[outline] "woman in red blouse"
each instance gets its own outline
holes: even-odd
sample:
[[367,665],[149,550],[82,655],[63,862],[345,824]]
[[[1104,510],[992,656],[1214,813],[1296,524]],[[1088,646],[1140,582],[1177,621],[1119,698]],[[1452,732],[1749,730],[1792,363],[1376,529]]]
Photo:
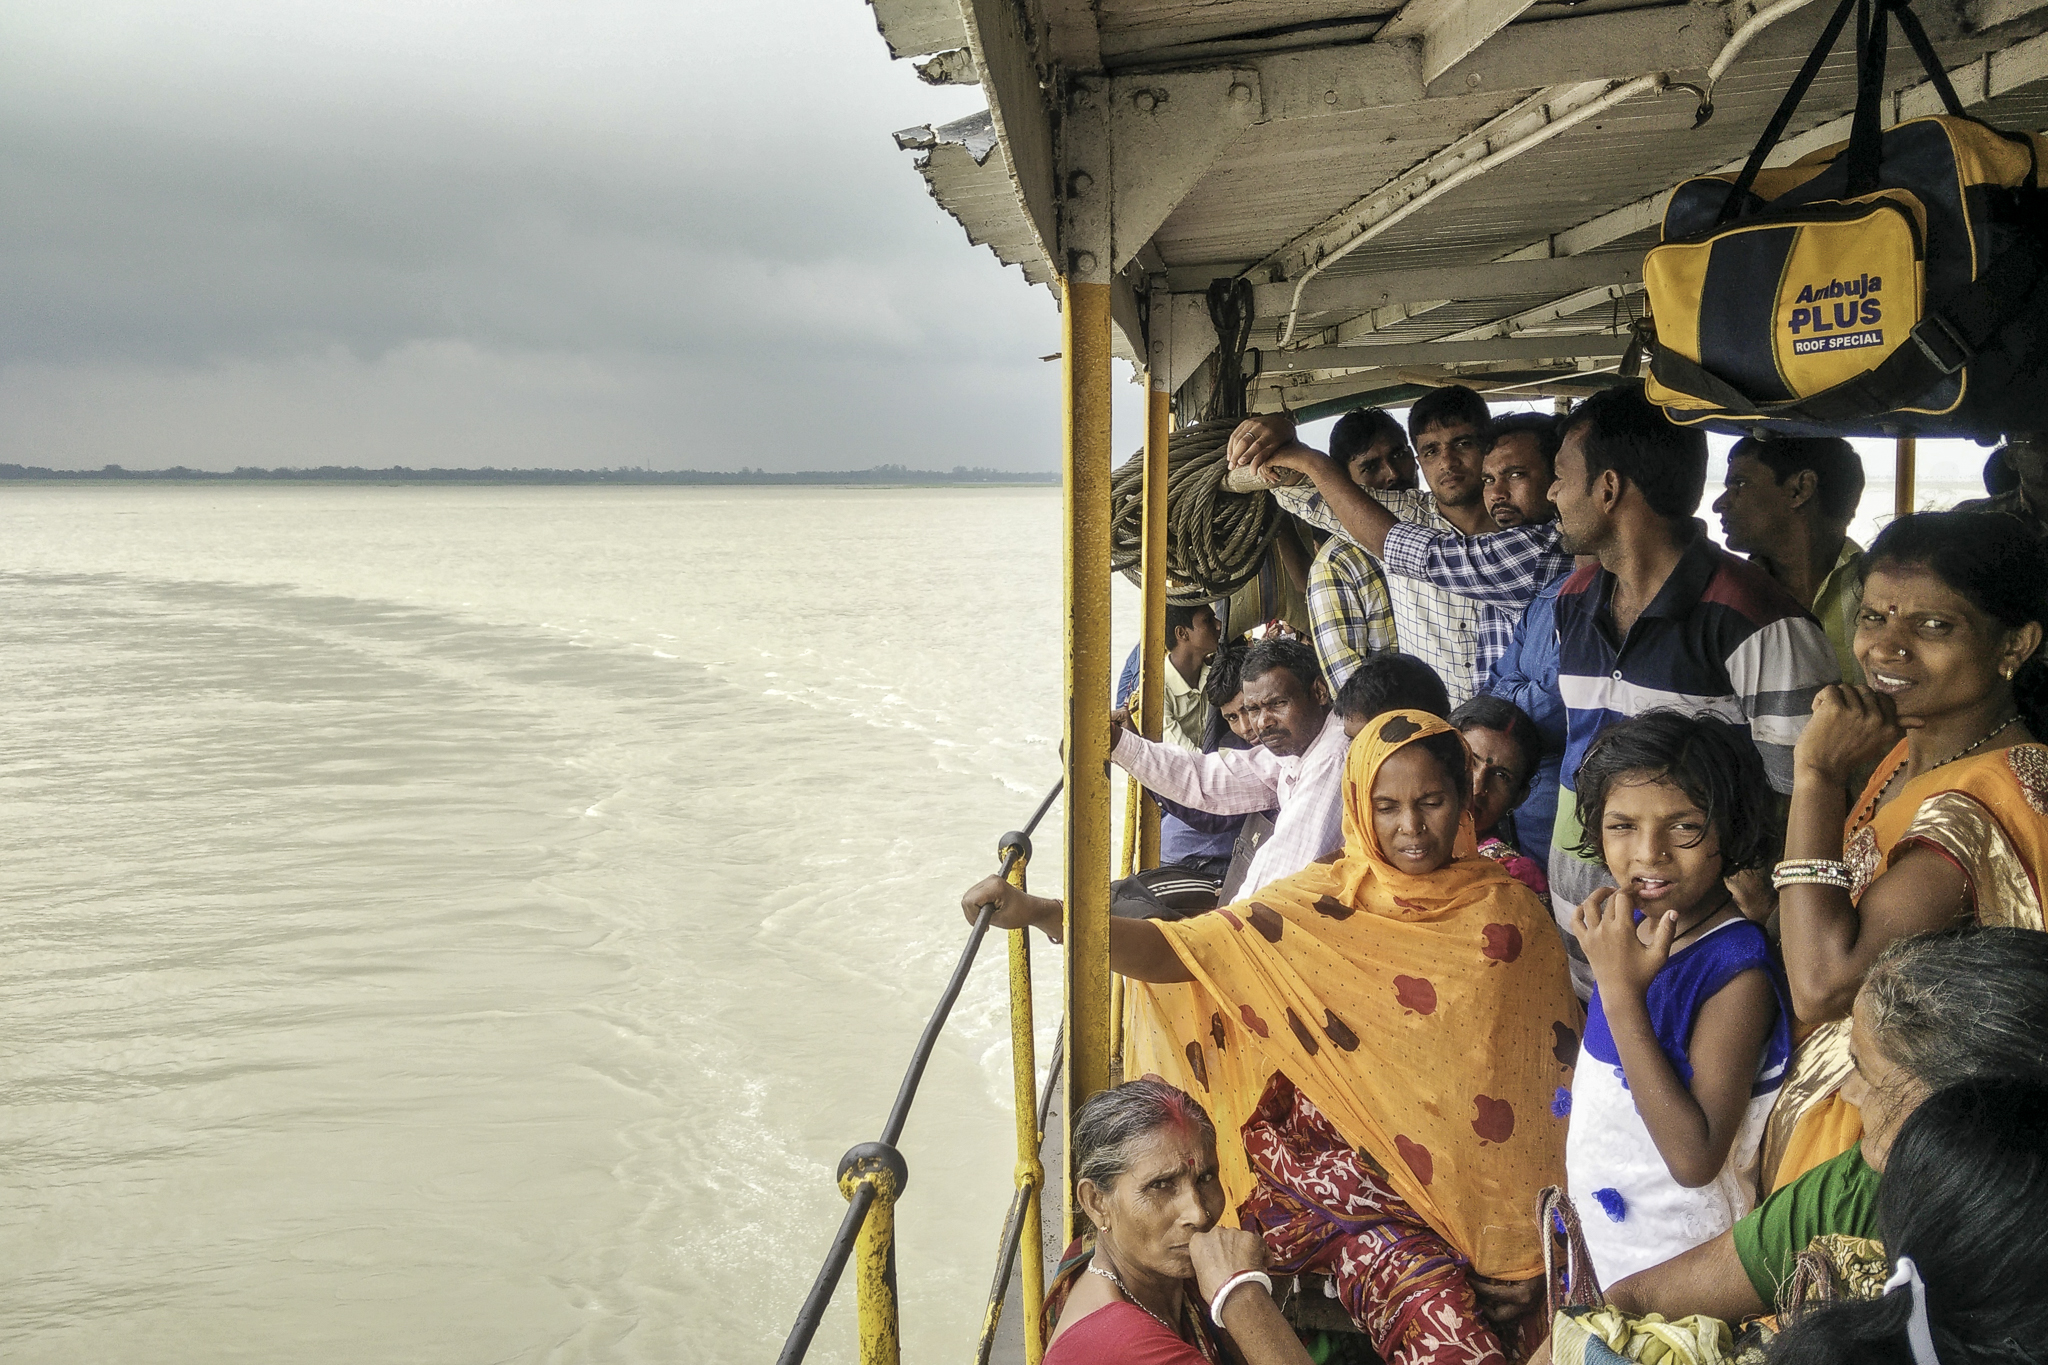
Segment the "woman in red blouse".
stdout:
[[1093,1231],[1071,1248],[1047,1293],[1046,1319],[1053,1327],[1043,1365],[1222,1365],[1227,1360],[1250,1365],[1312,1365],[1310,1357],[1272,1300],[1263,1240],[1255,1233],[1215,1225],[1226,1201],[1218,1178],[1215,1128],[1206,1111],[1187,1094],[1153,1075],[1096,1094],[1080,1109],[1073,1133],[1077,1204]]

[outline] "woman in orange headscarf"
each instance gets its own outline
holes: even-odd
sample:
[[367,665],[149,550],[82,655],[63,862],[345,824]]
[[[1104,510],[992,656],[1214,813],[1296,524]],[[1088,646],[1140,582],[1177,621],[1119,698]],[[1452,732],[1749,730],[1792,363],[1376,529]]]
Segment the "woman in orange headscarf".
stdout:
[[[1553,1095],[1569,1084],[1579,1015],[1562,948],[1546,907],[1488,858],[1454,855],[1469,788],[1464,741],[1443,721],[1418,711],[1378,715],[1352,744],[1345,773],[1343,849],[1326,861],[1261,889],[1256,899],[1175,923],[1120,919],[1111,922],[1111,966],[1137,982],[1193,983],[1154,1014],[1162,1027],[1136,1043],[1134,1061],[1200,1097],[1224,1132],[1241,1131],[1245,1147],[1221,1174],[1241,1222],[1262,1231],[1280,1270],[1331,1273],[1346,1307],[1388,1365],[1480,1365],[1505,1359],[1499,1339],[1478,1314],[1466,1272],[1517,1282],[1542,1272],[1538,1192],[1563,1180],[1565,1121],[1552,1112]],[[1061,905],[988,879],[962,900],[970,913],[996,900],[998,926],[1059,932]]]

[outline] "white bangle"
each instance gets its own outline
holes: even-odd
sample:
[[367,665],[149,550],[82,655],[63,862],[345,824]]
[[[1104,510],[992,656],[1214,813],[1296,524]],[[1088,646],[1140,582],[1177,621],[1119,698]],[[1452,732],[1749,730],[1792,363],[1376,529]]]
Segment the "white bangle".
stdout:
[[1271,1295],[1273,1287],[1271,1277],[1262,1271],[1248,1270],[1230,1277],[1219,1288],[1210,1305],[1210,1316],[1218,1328],[1222,1326],[1222,1312],[1227,1300],[1236,1288],[1248,1282],[1257,1282]]

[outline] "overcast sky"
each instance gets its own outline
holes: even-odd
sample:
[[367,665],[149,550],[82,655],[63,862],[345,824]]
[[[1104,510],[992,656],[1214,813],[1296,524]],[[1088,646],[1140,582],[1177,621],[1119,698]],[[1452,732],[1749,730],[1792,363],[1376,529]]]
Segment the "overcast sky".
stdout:
[[63,467],[365,464],[696,468],[1057,467],[1058,415],[1058,318],[1051,296],[964,239],[889,134],[982,108],[979,90],[929,87],[889,56],[863,0],[577,0],[326,0],[319,4],[263,0],[8,5],[0,32],[0,461]]
[[[978,247],[936,205],[891,132],[982,108],[978,88],[928,87],[888,55],[864,0],[73,0],[0,8],[0,463],[65,467],[350,465],[842,469],[884,464],[1050,469],[1058,464],[1058,332],[1052,297]],[[1116,449],[1139,443],[1138,392],[1118,365]],[[1973,475],[1980,451],[1925,449],[1929,475]]]

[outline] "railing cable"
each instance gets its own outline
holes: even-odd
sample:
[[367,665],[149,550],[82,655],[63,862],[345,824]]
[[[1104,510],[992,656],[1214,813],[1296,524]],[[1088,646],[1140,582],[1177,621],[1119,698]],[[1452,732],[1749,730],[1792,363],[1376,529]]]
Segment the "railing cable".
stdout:
[[[907,1165],[895,1147],[931,1055],[988,929],[996,907],[984,906],[974,923],[951,977],[918,1042],[879,1141],[853,1147],[841,1160],[837,1179],[850,1204],[778,1360],[778,1365],[801,1365],[846,1266],[859,1244],[878,1240],[860,1236],[878,1197],[884,1202],[884,1221],[892,1224],[891,1207],[907,1183]],[[861,1246],[864,1259],[873,1254],[882,1264],[880,1278],[887,1302],[874,1322],[863,1312],[863,1359],[895,1358],[895,1338],[893,1238],[885,1235],[873,1246]],[[1007,877],[1015,863],[1030,856],[1029,837],[1063,790],[1063,778],[1046,793],[1022,833],[1004,836],[1001,875]],[[868,1350],[871,1337],[887,1337],[886,1349],[879,1353]]]
[[[1026,1214],[1030,1200],[1043,1192],[1023,1186],[1016,1191],[1006,1217],[990,1299],[996,1310],[991,1313],[977,1350],[976,1365],[989,1365],[995,1338],[994,1328],[999,1320],[1000,1306],[1006,1300],[1010,1279],[1014,1273],[1027,1221]],[[1064,1021],[1055,1042],[1045,1081],[1036,1109],[1036,1129],[1042,1135],[1045,1131],[1063,1060],[1065,1038]],[[1027,1314],[1033,1307],[1026,1303],[1020,1305]],[[1041,1247],[1035,1254],[1044,1255]]]

